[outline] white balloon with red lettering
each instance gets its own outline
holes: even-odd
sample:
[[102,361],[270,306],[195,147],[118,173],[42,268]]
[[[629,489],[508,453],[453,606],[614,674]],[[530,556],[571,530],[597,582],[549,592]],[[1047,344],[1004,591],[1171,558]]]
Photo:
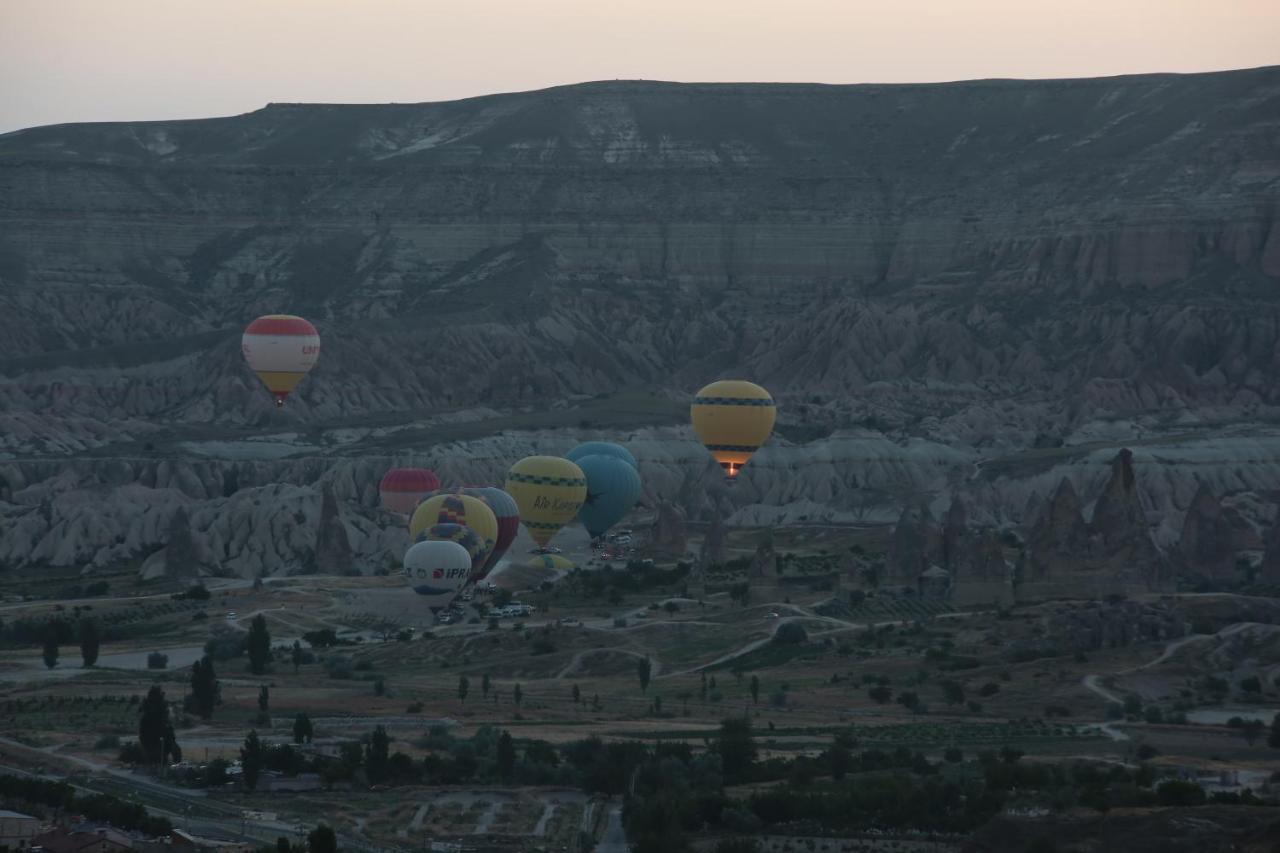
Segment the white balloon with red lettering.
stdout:
[[472,568],[472,556],[465,547],[451,540],[426,540],[414,544],[406,552],[403,563],[408,584],[433,610],[448,606],[469,578]]
[[305,377],[318,361],[320,350],[320,338],[314,326],[305,319],[292,315],[268,315],[255,319],[246,329],[242,338],[242,351],[250,367],[272,394],[278,407],[282,407],[286,398]]

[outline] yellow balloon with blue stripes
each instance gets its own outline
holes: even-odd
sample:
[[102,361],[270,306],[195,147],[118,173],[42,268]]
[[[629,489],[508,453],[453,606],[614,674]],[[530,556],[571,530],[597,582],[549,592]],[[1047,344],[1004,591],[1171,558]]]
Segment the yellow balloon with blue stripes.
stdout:
[[752,456],[770,437],[776,418],[776,405],[769,392],[760,386],[744,380],[721,380],[707,385],[699,391],[692,402],[691,415],[694,432],[722,468],[727,479],[733,481]]
[[493,512],[485,502],[475,497],[450,493],[436,493],[419,504],[410,520],[409,529],[411,540],[420,541],[424,533],[438,524],[455,524],[464,526],[472,531],[480,544],[479,562],[474,568],[478,573],[495,546],[498,535],[498,522]]
[[543,548],[559,530],[576,516],[586,497],[587,489],[585,475],[576,464],[564,458],[540,455],[527,457],[514,464],[510,470],[504,488],[516,501],[522,522],[537,545]]

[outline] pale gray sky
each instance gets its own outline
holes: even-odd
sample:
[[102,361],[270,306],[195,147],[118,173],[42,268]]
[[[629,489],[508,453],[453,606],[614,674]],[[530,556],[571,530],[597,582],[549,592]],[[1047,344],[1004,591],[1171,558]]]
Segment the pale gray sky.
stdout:
[[1161,71],[1201,71],[1280,64],[1280,0],[785,0],[327,0],[0,0],[0,132],[34,125],[73,121],[162,119],[243,113],[273,101],[346,102],[408,102],[449,99],[599,79],[634,78],[693,81],[912,82],[994,77],[1096,76]]

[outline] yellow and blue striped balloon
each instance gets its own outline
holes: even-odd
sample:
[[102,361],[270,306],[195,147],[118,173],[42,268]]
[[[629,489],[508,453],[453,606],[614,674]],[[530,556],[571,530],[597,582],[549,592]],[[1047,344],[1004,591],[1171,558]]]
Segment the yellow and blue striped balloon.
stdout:
[[585,475],[576,464],[564,458],[547,456],[531,456],[518,461],[510,470],[504,488],[516,501],[522,522],[539,547],[544,547],[557,532],[577,515],[586,497],[587,490]]
[[695,434],[711,453],[724,472],[726,479],[733,480],[753,455],[770,437],[776,418],[776,405],[768,391],[756,384],[740,380],[722,380],[707,385],[698,392],[691,405],[691,417]]

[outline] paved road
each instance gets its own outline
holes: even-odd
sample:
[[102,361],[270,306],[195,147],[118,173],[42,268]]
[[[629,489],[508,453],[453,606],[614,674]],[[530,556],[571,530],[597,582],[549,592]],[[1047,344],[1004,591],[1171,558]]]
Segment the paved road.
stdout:
[[594,849],[598,853],[629,853],[630,850],[622,822],[622,806],[615,806],[610,809],[608,816],[608,822],[603,836]]

